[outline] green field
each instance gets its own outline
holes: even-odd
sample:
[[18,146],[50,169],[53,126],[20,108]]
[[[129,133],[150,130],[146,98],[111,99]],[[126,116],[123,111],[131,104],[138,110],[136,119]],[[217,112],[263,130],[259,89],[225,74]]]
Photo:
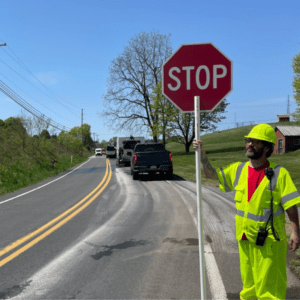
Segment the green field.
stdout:
[[[249,161],[245,154],[245,147],[244,136],[248,134],[254,125],[242,127],[212,133],[201,136],[201,141],[203,142],[206,153],[213,167],[216,168],[223,167],[231,163],[239,161],[244,162]],[[191,181],[196,181],[195,166],[195,159],[194,150],[191,144],[189,154],[185,154],[185,150],[184,145],[176,143],[170,143],[166,145],[167,150],[172,151],[174,174]],[[274,154],[268,159],[286,168],[289,172],[299,192],[300,189],[300,172],[299,168],[300,162],[300,150],[279,155]],[[203,185],[218,186],[218,181],[205,178],[203,171],[201,169],[201,180]],[[278,125],[287,125],[287,123],[269,123],[274,128]],[[298,125],[291,122],[288,125]]]

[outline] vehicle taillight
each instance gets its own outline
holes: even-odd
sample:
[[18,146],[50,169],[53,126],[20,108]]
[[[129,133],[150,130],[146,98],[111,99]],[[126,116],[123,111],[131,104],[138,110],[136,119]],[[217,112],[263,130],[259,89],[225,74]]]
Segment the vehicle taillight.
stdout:
[[137,155],[135,153],[133,157],[134,163],[137,163]]
[[169,156],[169,161],[172,162],[172,155],[170,151]]

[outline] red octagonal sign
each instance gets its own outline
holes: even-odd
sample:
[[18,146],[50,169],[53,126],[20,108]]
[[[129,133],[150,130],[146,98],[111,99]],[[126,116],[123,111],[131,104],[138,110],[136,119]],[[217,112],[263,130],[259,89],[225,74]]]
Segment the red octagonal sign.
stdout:
[[181,46],[163,65],[163,94],[179,108],[184,112],[194,112],[194,96],[200,96],[200,111],[205,112],[213,111],[232,90],[232,61],[227,57],[217,48],[211,43],[204,43],[202,44],[186,44]]

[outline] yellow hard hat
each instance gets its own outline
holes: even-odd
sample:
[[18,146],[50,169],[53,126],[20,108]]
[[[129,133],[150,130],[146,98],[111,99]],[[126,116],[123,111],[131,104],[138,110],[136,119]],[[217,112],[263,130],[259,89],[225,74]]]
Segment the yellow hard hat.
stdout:
[[266,124],[259,124],[255,126],[254,126],[250,132],[247,136],[244,137],[248,138],[252,138],[254,139],[266,141],[271,143],[275,145],[276,143],[276,135],[275,131],[270,125]]

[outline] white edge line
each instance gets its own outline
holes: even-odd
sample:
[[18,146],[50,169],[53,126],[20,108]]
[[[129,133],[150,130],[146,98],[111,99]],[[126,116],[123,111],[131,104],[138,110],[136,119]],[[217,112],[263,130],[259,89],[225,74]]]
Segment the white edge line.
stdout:
[[[226,290],[221,277],[215,258],[211,248],[209,244],[204,244],[205,267],[206,267],[207,274],[210,285],[210,289],[212,296],[213,299],[228,299],[227,297]],[[198,228],[198,224],[197,217],[193,210],[191,206],[180,193],[180,195],[187,207],[191,215],[195,225],[197,229]],[[177,185],[174,183],[173,187],[176,186],[175,189],[180,189],[180,185]],[[171,182],[167,181],[171,186]]]
[[[39,187],[24,193],[9,199],[4,201],[0,202],[0,205],[13,200],[17,198],[32,192],[39,189],[52,183],[68,175],[79,168],[86,163],[90,161],[89,160],[85,162],[79,166],[75,169],[68,173],[50,182]],[[89,159],[92,157],[87,158]]]

